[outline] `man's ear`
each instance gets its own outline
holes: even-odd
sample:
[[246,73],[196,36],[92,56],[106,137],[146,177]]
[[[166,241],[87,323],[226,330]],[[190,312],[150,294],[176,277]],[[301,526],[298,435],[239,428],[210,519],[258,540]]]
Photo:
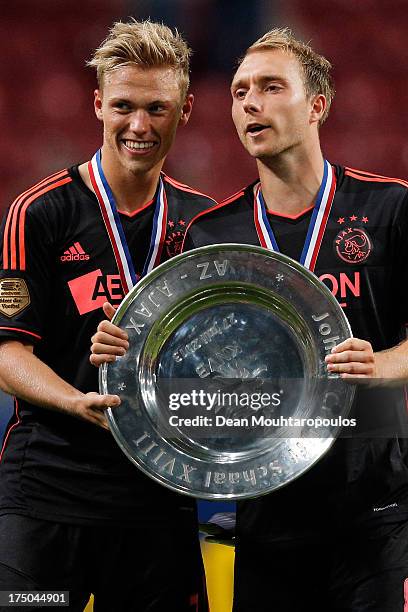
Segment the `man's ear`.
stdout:
[[101,90],[97,89],[94,92],[94,107],[95,113],[97,118],[101,121],[103,120],[102,113],[102,95]]
[[180,118],[179,125],[185,126],[187,123],[191,114],[194,100],[194,98],[193,94],[188,94],[185,100],[181,109],[181,116]]
[[327,107],[327,102],[326,98],[323,94],[319,94],[312,97],[311,101],[311,105],[310,122],[315,124],[315,122],[319,123]]

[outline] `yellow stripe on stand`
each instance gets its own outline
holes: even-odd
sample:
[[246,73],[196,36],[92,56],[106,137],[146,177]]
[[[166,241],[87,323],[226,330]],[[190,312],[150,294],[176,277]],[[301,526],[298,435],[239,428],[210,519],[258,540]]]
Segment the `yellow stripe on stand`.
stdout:
[[234,547],[202,541],[201,546],[205,568],[209,601],[210,612],[231,612],[232,608],[233,588]]

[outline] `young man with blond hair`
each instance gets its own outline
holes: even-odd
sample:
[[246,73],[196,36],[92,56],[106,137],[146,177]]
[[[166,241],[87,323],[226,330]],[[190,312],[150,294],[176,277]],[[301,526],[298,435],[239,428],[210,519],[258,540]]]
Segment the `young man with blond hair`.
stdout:
[[70,591],[70,610],[82,611],[92,591],[97,611],[192,611],[207,609],[194,503],[152,482],[131,464],[110,435],[104,410],[120,403],[119,397],[98,395],[97,371],[89,364],[89,340],[102,317],[110,313],[141,276],[179,251],[185,228],[195,214],[215,204],[213,200],[163,174],[162,168],[179,126],[187,125],[194,98],[188,91],[190,50],[179,34],[160,24],[133,21],[115,24],[88,64],[97,70],[98,85],[94,100],[95,114],[103,125],[103,145],[90,161],[53,174],[19,196],[9,208],[2,225],[0,291],[0,388],[16,397],[16,411],[6,434],[0,462],[0,590]]
[[[345,310],[355,337],[342,342],[326,358],[328,371],[337,373],[346,380],[359,383],[353,408],[359,429],[353,437],[340,437],[322,460],[296,481],[270,495],[238,504],[234,588],[234,612],[401,612],[408,597],[408,455],[406,401],[403,384],[408,380],[408,342],[405,335],[408,318],[408,182],[329,163],[323,158],[318,130],[327,116],[334,93],[330,63],[285,29],[273,29],[253,44],[242,59],[232,81],[232,115],[241,143],[256,161],[260,178],[223,202],[197,215],[188,228],[183,250],[210,244],[231,242],[259,245],[281,252],[301,262],[328,285]],[[94,337],[93,360],[97,363],[126,347],[125,340],[104,339],[99,345],[100,331]]]
[[185,249],[216,243],[231,242],[259,245],[281,252],[301,262],[327,284],[342,304],[355,336],[338,345],[326,359],[328,370],[359,384],[353,408],[360,430],[354,437],[338,439],[324,458],[299,480],[264,498],[238,503],[234,612],[402,612],[408,572],[408,442],[398,429],[399,418],[406,427],[406,400],[402,383],[408,379],[408,343],[405,332],[408,316],[408,182],[332,164],[323,158],[318,129],[327,116],[334,93],[329,62],[293,36],[287,29],[274,29],[248,48],[233,78],[231,88],[233,118],[241,143],[256,161],[260,178],[222,203],[198,215],[187,232]]

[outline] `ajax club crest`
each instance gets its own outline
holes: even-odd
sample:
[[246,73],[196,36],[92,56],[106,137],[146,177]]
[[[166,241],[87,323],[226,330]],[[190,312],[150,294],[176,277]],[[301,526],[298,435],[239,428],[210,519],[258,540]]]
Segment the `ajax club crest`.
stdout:
[[[373,248],[371,238],[364,227],[348,226],[341,230],[337,235],[334,242],[335,250],[340,259],[350,264],[358,264],[364,262],[369,256]],[[347,217],[338,219],[338,223],[342,224],[348,221]],[[356,221],[359,219],[354,215],[349,217],[350,221]],[[367,223],[369,218],[363,217],[361,222]]]
[[185,232],[186,230],[186,223],[182,218],[177,221],[169,220],[168,223],[168,227],[165,240],[166,250],[169,257],[172,257],[181,253],[181,250]]

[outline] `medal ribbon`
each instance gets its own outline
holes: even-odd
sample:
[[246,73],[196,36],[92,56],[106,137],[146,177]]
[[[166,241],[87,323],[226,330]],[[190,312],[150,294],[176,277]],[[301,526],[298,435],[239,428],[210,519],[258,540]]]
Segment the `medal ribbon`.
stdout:
[[[315,267],[320,248],[323,238],[334,197],[336,189],[336,179],[334,170],[328,161],[324,160],[324,170],[322,182],[319,189],[315,203],[306,238],[300,259],[300,263],[313,272]],[[254,217],[255,225],[261,246],[273,251],[279,252],[279,248],[267,215],[265,202],[259,185],[256,191],[254,206]]]
[[153,226],[149,249],[141,277],[136,274],[131,256],[114,197],[103,171],[101,161],[101,150],[98,150],[88,164],[88,168],[91,181],[112,247],[124,292],[126,295],[136,283],[159,263],[167,226],[167,200],[162,177],[160,176],[156,199]]

